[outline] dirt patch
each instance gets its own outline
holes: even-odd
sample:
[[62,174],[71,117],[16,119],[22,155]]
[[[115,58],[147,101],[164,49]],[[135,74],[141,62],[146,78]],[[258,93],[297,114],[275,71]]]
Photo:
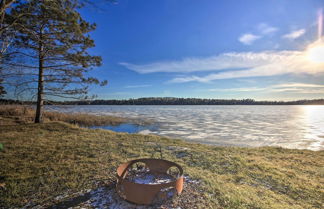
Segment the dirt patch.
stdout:
[[[96,189],[72,195],[70,195],[75,197],[69,198],[63,195],[59,196],[55,198],[57,203],[53,205],[46,207],[45,208],[50,209],[71,208],[75,209],[82,208],[89,208],[112,209],[151,209],[155,208],[172,209],[197,208],[200,203],[200,205],[205,201],[201,194],[201,181],[191,179],[186,175],[185,180],[184,189],[181,195],[176,195],[166,201],[162,203],[148,206],[142,205],[137,205],[126,201],[120,197],[117,193],[115,189],[115,184],[105,185],[107,186],[101,186]],[[29,204],[26,208],[30,208],[30,206],[33,208],[44,208],[43,206],[37,206]],[[61,199],[65,199],[64,201]]]

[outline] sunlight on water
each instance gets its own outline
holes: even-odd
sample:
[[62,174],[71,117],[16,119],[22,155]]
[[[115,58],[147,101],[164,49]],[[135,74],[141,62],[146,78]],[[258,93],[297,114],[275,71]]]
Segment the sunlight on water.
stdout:
[[304,138],[311,140],[313,139],[315,141],[311,144],[309,149],[317,150],[322,149],[323,149],[324,141],[324,106],[304,106],[303,108],[304,110],[305,124],[307,131],[307,132],[304,136]]
[[[109,106],[104,105],[100,106],[50,106],[49,109],[67,112],[81,112],[102,115],[113,115],[132,118],[149,119],[155,121],[154,128],[138,128],[138,133],[149,134],[154,134],[158,135],[184,139],[190,141],[217,145],[242,146],[250,146],[254,147],[263,146],[279,146],[289,148],[320,150],[324,150],[324,106],[113,106]],[[126,130],[124,129],[125,132],[133,132]],[[116,131],[120,130],[117,126]]]

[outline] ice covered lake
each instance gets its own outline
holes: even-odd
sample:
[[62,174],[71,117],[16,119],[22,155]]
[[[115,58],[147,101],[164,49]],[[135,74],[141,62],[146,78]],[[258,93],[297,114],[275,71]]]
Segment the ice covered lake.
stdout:
[[119,126],[113,126],[95,127],[121,132],[149,134],[153,134],[175,138],[180,138],[189,141],[218,145],[233,146],[249,146],[253,147],[264,146],[279,146],[287,148],[292,148],[318,150],[324,150],[324,106],[264,106],[254,105],[250,106],[246,105],[215,105],[206,106],[202,105],[190,106],[182,106],[136,105],[125,105],[121,106],[113,105],[93,105],[71,106],[47,106],[45,109],[63,112],[76,113],[85,113],[99,115],[109,115],[148,120],[154,121],[152,125],[145,126],[141,126],[130,124],[123,124]]

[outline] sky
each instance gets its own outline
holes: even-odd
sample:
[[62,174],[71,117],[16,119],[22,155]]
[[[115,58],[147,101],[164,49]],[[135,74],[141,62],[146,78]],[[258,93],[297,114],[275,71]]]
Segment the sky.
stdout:
[[85,8],[80,12],[86,20],[97,23],[97,30],[91,33],[91,37],[95,40],[96,47],[90,50],[92,54],[101,55],[103,59],[103,65],[90,74],[99,78],[108,80],[108,85],[104,87],[91,86],[91,93],[98,95],[98,99],[122,99],[146,97],[181,97],[235,99],[251,98],[257,100],[291,100],[324,98],[324,63],[313,62],[308,59],[308,52],[310,48],[320,42],[321,35],[319,17],[324,6],[324,0],[179,0],[120,0],[113,4],[100,4],[98,8]]

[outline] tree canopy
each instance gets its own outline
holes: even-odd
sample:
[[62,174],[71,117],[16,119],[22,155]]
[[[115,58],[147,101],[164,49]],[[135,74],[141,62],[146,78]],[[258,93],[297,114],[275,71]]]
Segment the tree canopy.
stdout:
[[[41,122],[42,107],[45,99],[66,98],[85,98],[88,93],[88,88],[89,84],[95,84],[106,85],[106,81],[101,82],[96,78],[87,76],[90,70],[101,65],[101,57],[89,54],[88,49],[95,46],[94,42],[88,33],[96,29],[96,25],[88,22],[82,18],[78,10],[82,6],[78,0],[31,0],[17,3],[15,7],[10,10],[10,17],[17,22],[13,27],[16,32],[13,43],[13,47],[10,52],[13,57],[13,59],[3,63],[4,68],[11,70],[8,74],[14,74],[23,76],[23,80],[19,85],[23,86],[22,92],[29,90],[37,94],[37,108],[35,122]],[[17,19],[21,14],[25,15]],[[15,73],[12,72],[15,68]]]

